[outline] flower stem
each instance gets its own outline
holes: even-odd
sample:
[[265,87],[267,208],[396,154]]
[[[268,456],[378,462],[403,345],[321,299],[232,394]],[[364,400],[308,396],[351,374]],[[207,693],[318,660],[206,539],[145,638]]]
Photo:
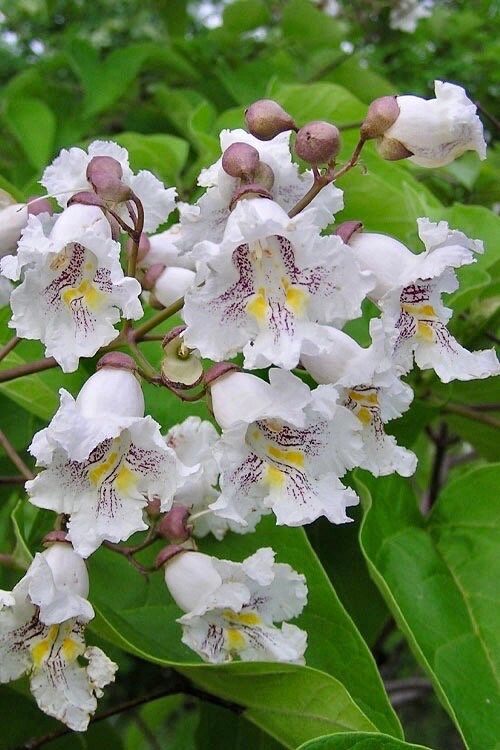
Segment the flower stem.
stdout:
[[53,357],[49,357],[20,365],[13,368],[7,369],[0,371],[0,382],[6,382],[21,377],[39,372],[59,366]]
[[5,434],[1,429],[0,431],[0,444],[4,448],[5,452],[9,458],[26,480],[30,480],[34,478],[34,475],[18,453]]
[[360,138],[351,157],[347,163],[342,167],[332,176],[332,182],[342,176],[351,169],[358,163],[361,152],[366,140],[360,137]]
[[142,340],[142,337],[164,321],[171,317],[181,310],[184,304],[184,298],[180,298],[170,306],[160,311],[143,324],[134,329],[133,334],[134,341],[138,342]]
[[18,336],[13,336],[0,350],[0,361],[4,359],[17,345],[21,340]]

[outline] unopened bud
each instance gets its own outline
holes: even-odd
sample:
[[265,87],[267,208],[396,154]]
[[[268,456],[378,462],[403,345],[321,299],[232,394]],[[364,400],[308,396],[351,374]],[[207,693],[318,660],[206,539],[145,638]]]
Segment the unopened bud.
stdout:
[[104,202],[102,198],[95,193],[88,191],[80,191],[69,198],[67,205],[70,206],[77,204],[87,206],[91,206],[104,207]]
[[365,140],[382,137],[387,130],[391,127],[399,116],[400,110],[395,96],[384,96],[374,100],[370,105],[360,129],[360,135]]
[[38,215],[42,213],[49,213],[51,216],[53,213],[52,206],[50,202],[47,198],[43,197],[32,196],[28,199],[27,204],[28,214],[33,215]]
[[117,351],[113,352],[109,352],[102,356],[98,361],[96,367],[97,371],[103,368],[112,368],[128,370],[134,372],[138,369],[135,360],[127,354]]
[[327,122],[321,121],[316,121],[307,124],[298,131],[295,146],[295,150],[298,156],[309,164],[316,165],[330,162],[338,153],[341,145],[340,138],[340,133],[337,127]]
[[174,544],[180,544],[188,540],[191,535],[191,531],[188,527],[188,522],[190,514],[190,510],[185,506],[179,505],[173,507],[170,511],[166,513],[157,528],[159,534]]
[[191,388],[197,385],[201,382],[203,375],[203,367],[200,355],[196,350],[192,350],[185,346],[181,335],[185,329],[185,326],[180,326],[173,329],[168,333],[163,342],[164,357],[162,361],[161,370],[162,379],[167,385],[182,389]]
[[272,169],[269,165],[264,162],[260,161],[256,171],[253,176],[253,181],[260,186],[266,190],[270,191],[274,185],[275,177],[274,173]]
[[348,244],[352,236],[358,231],[362,231],[363,227],[362,222],[354,220],[344,222],[337,226],[334,233],[341,238],[344,243]]
[[165,265],[158,263],[159,264],[154,264],[148,268],[142,280],[142,287],[147,290],[152,290],[154,287],[156,282],[165,270]]
[[177,547],[177,552],[165,553],[165,581],[172,597],[178,606],[185,612],[190,612],[198,606],[201,599],[215,592],[222,584],[222,579],[215,566],[213,558],[208,555],[194,551],[187,551]]
[[153,519],[157,519],[161,514],[161,499],[156,496],[154,498],[148,501],[145,509],[147,514],[149,518]]
[[122,182],[123,171],[121,165],[116,159],[106,156],[98,156],[91,159],[87,167],[86,176],[95,191],[105,202],[118,203],[129,200],[131,193],[131,189]]
[[379,154],[383,159],[391,161],[399,160],[408,158],[414,155],[399,141],[392,138],[383,137],[377,141],[377,150]]
[[259,153],[256,148],[248,144],[240,142],[237,142],[230,145],[224,152],[222,158],[222,168],[230,176],[244,180],[251,179],[259,164]]
[[260,185],[255,183],[248,184],[245,184],[236,189],[231,199],[230,206],[230,210],[232,211],[238,201],[244,198],[246,199],[253,198],[266,198],[272,200],[273,198],[272,194],[267,189]]
[[297,129],[293,119],[276,101],[269,99],[262,99],[253,103],[245,112],[245,118],[247,127],[250,133],[260,140],[271,140],[280,133],[285,131]]
[[231,372],[240,372],[240,368],[236,364],[229,362],[221,362],[213,365],[210,369],[205,372],[204,377],[204,381],[207,386],[212,385],[215,381]]
[[67,532],[60,530],[54,530],[49,532],[43,537],[42,542],[43,546],[48,546],[55,543],[65,543],[70,544],[69,540],[67,540]]
[[161,550],[158,554],[155,561],[155,566],[158,570],[165,565],[176,556],[180,554],[187,552],[182,546],[175,544],[170,544]]
[[[143,233],[141,233],[138,249],[137,260],[139,263],[144,260],[150,249],[151,245],[150,241],[147,235]],[[130,256],[134,244],[131,238],[127,244],[127,252]]]

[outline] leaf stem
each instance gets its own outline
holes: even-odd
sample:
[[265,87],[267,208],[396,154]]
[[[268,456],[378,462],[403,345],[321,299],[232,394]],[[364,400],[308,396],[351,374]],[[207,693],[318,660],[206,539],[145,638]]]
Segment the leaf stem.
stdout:
[[49,357],[42,359],[16,366],[16,367],[0,371],[0,382],[7,382],[14,379],[39,372],[59,366],[53,357]]
[[5,434],[1,429],[0,431],[0,444],[4,448],[5,452],[11,461],[21,473],[25,480],[31,480],[35,476],[23,460]]

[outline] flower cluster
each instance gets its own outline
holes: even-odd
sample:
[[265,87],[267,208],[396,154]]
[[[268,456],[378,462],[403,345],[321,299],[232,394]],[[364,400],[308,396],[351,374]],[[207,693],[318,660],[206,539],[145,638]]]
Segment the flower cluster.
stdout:
[[[485,144],[475,108],[460,87],[436,81],[436,98],[428,101],[411,96],[383,97],[370,104],[352,159],[339,166],[340,135],[333,123],[313,122],[300,127],[276,102],[261,99],[246,110],[247,130],[222,131],[220,159],[200,173],[198,184],[206,190],[193,206],[181,202],[149,172],[132,173],[125,149],[107,141],[63,151],[44,172],[41,183],[63,210],[53,214],[50,202],[7,205],[0,243],[2,277],[19,283],[5,292],[12,309],[10,324],[20,338],[39,339],[64,372],[76,371],[80,358],[101,354],[96,369],[75,397],[61,388],[60,405],[49,425],[34,436],[30,449],[40,470],[25,486],[32,505],[57,512],[61,528],[11,592],[0,592],[0,682],[27,673],[39,707],[77,731],[85,729],[104,685],[113,680],[116,667],[98,648],[85,646],[82,629],[93,616],[85,560],[103,545],[124,555],[144,573],[163,569],[167,591],[179,608],[183,642],[204,660],[218,664],[235,659],[303,663],[308,634],[289,621],[300,615],[307,601],[306,579],[266,546],[239,563],[198,552],[204,537],[253,533],[263,515],[272,514],[279,525],[303,526],[324,515],[333,525],[349,522],[348,509],[360,501],[343,477],[358,466],[378,476],[396,472],[407,478],[416,471],[416,456],[386,431],[386,425],[410,409],[414,389],[403,379],[413,368],[432,369],[443,382],[487,377],[500,372],[494,351],[467,352],[447,329],[452,311],[444,306],[441,296],[458,288],[456,269],[474,262],[484,246],[444,223],[418,219],[418,234],[426,250],[417,253],[392,237],[364,230],[361,220],[332,225],[345,200],[335,181],[358,163],[364,143],[373,138],[383,159],[408,158],[423,167],[443,166],[470,148],[484,158]],[[144,411],[143,380],[187,402],[205,399],[212,420],[192,416],[166,430]],[[184,322],[166,332],[160,370],[150,363],[138,345],[156,337],[148,332],[179,311]],[[364,348],[342,328],[361,316],[368,298],[381,312],[369,322],[370,345]],[[135,562],[134,553],[165,541],[151,569]],[[149,532],[139,545],[120,547],[134,533]],[[143,304],[159,310],[137,327],[133,323],[143,316]],[[311,166],[303,172],[293,159],[294,153]],[[163,227],[176,206],[179,222]]]

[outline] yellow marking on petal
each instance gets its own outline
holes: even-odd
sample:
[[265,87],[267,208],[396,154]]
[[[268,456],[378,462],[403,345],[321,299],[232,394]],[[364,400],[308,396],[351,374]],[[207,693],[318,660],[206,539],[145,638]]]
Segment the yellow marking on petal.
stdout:
[[89,472],[89,479],[91,483],[98,485],[102,482],[105,477],[109,472],[109,471],[115,463],[118,457],[118,453],[115,451],[111,451],[108,455],[106,459],[99,463],[93,468]]
[[298,287],[291,285],[287,277],[283,277],[281,281],[285,292],[285,297],[286,305],[297,315],[303,314],[309,294]]
[[428,304],[423,304],[403,303],[402,306],[403,311],[411,314],[415,316],[437,317],[436,311],[432,305]]
[[236,613],[231,610],[225,610],[222,615],[233,623],[239,623],[245,625],[259,625],[262,621],[259,615],[253,612],[248,612]]
[[242,633],[238,629],[232,628],[228,628],[226,631],[228,643],[230,650],[238,650],[243,649],[246,645],[246,640]]
[[63,657],[66,661],[71,662],[75,660],[82,652],[82,646],[78,643],[70,638],[65,638],[62,645],[61,649]]
[[279,488],[283,486],[285,479],[284,473],[280,470],[272,466],[267,466],[267,481],[273,486]]
[[289,451],[283,450],[272,445],[268,446],[268,455],[287,464],[299,467],[303,467],[305,462],[304,452],[300,451]]
[[378,400],[377,393],[371,392],[362,392],[354,390],[350,390],[348,396],[353,400],[359,403],[373,405],[378,405]]
[[268,304],[267,302],[266,291],[264,287],[260,287],[258,291],[247,305],[247,312],[256,318],[261,323],[265,322],[267,315]]
[[364,407],[362,407],[357,411],[355,413],[358,418],[362,423],[362,424],[367,425],[371,424],[373,416],[370,410]]
[[128,468],[123,465],[119,468],[114,484],[118,490],[124,492],[129,490],[135,486],[136,482],[136,477],[134,473]]
[[59,626],[57,625],[51,625],[46,637],[34,645],[31,649],[31,654],[35,668],[40,668],[51,649],[58,634]]
[[429,323],[418,321],[417,326],[417,337],[426,341],[433,342],[434,340],[434,332],[431,325]]
[[94,310],[99,308],[104,298],[103,294],[91,284],[92,283],[85,279],[76,287],[70,287],[63,292],[61,296],[63,302],[68,306],[69,306],[74,299],[83,297],[88,308]]

